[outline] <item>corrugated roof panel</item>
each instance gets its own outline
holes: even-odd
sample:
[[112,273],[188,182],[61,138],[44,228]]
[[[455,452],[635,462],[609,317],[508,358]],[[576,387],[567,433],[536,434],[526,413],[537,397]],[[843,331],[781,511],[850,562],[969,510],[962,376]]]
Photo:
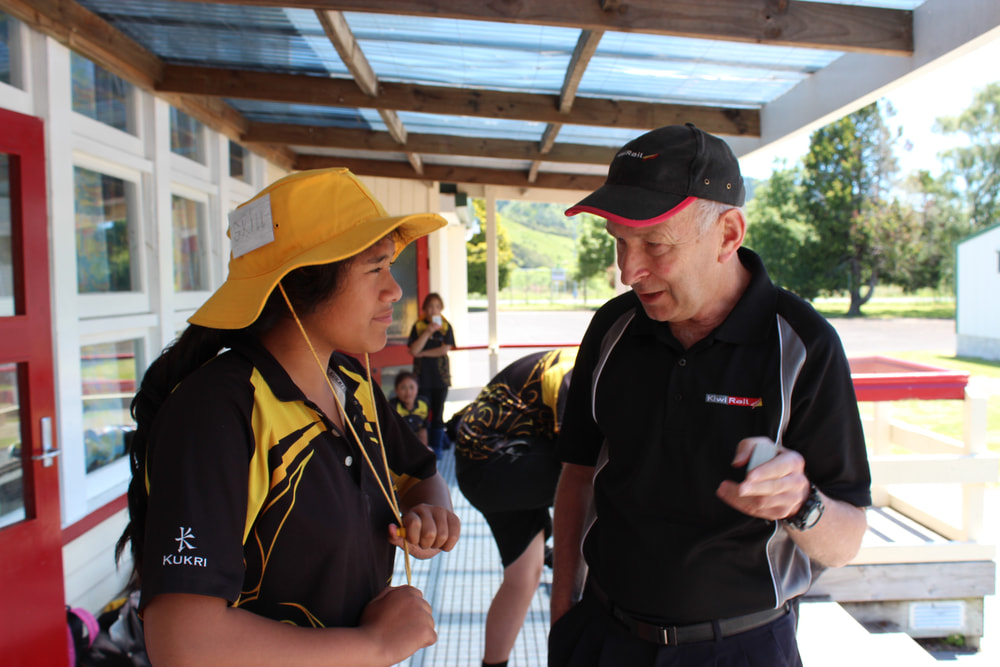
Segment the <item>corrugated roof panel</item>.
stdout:
[[226,98],[226,102],[252,122],[297,124],[370,130],[375,129],[384,131],[385,127],[377,113],[373,110],[333,107]]
[[563,125],[557,137],[557,143],[580,144],[613,147],[618,147],[639,136],[644,131],[633,128],[619,128],[595,126]]
[[817,2],[829,4],[851,5],[858,6],[877,7],[893,9],[911,10],[923,4],[927,0],[800,0],[807,2]]
[[546,128],[546,123],[480,117],[458,116],[448,116],[410,112],[398,112],[398,116],[410,133],[433,134],[467,137],[481,137],[489,139],[503,139],[529,141],[540,141]]
[[120,0],[80,0],[80,4],[96,13],[127,35],[168,63],[294,72],[331,74],[345,77],[349,74],[312,10],[181,2]]
[[471,87],[530,92],[559,92],[580,30],[536,25],[503,24],[501,29],[493,22],[358,13],[348,12],[345,16],[368,61],[381,80],[456,87]]
[[762,105],[778,97],[812,73],[827,65],[840,56],[842,52],[754,44],[726,43],[708,40],[627,33],[609,32],[604,35],[580,83],[578,95],[707,105],[720,104],[753,107]]

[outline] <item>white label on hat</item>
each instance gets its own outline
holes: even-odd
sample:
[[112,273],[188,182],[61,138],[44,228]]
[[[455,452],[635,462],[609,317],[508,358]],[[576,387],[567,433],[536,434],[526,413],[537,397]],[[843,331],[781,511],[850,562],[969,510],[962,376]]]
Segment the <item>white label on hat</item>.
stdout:
[[242,256],[275,240],[269,193],[229,213],[230,234],[232,253],[233,258]]

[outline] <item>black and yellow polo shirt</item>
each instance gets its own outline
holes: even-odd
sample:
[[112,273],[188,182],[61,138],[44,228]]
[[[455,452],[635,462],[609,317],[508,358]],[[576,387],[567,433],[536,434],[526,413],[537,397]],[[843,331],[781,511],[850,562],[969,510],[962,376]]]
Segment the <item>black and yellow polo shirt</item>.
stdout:
[[555,440],[577,353],[577,347],[528,354],[510,364],[498,373],[463,412],[457,427],[456,456],[471,461],[483,461],[489,458],[496,448],[510,439],[525,438],[543,438]]
[[429,411],[429,407],[426,401],[421,398],[416,398],[413,409],[409,409],[400,401],[398,397],[393,397],[390,401],[390,405],[409,427],[411,431],[415,433],[423,429],[427,428],[428,424]]
[[[142,581],[142,604],[161,593],[192,593],[222,598],[255,614],[301,626],[357,626],[363,607],[390,582],[395,548],[388,544],[388,527],[395,519],[353,436],[342,437],[329,420],[302,394],[280,365],[257,341],[246,338],[187,377],[164,402],[154,423],[148,445],[147,473],[149,500]],[[377,413],[390,467],[394,473],[424,479],[436,473],[435,459],[391,410],[378,385],[374,384],[375,405],[370,398],[366,373],[355,359],[334,353],[329,365],[346,387],[345,409],[382,478],[384,474],[373,421]]]

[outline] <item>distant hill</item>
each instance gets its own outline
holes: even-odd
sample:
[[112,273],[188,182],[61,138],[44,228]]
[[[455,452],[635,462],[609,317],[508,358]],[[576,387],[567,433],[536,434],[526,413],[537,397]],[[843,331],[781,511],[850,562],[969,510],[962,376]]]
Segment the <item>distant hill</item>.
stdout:
[[571,237],[553,232],[531,228],[511,218],[504,218],[503,224],[510,239],[515,262],[521,268],[552,268],[559,267],[574,272],[576,265],[574,241]]
[[564,204],[544,203],[524,201],[497,201],[497,212],[507,220],[518,223],[530,229],[571,238],[575,238],[575,220],[565,217],[564,212],[568,206]]

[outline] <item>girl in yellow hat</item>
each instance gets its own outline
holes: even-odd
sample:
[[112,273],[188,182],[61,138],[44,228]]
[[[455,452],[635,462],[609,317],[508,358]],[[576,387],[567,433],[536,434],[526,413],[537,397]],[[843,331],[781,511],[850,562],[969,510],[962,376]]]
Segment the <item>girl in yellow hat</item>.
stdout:
[[432,213],[390,217],[352,173],[342,169],[300,172],[275,183],[230,215],[232,253],[227,280],[190,319],[191,326],[149,367],[131,407],[138,426],[129,448],[134,477],[128,492],[131,521],[119,543],[119,553],[130,540],[149,656],[154,664],[315,664],[392,665],[437,640],[430,608],[416,587],[390,585],[396,548],[423,559],[454,548],[460,526],[433,455],[393,412],[367,367],[367,354],[383,348],[400,288],[390,273],[390,263],[408,242],[445,224]]

